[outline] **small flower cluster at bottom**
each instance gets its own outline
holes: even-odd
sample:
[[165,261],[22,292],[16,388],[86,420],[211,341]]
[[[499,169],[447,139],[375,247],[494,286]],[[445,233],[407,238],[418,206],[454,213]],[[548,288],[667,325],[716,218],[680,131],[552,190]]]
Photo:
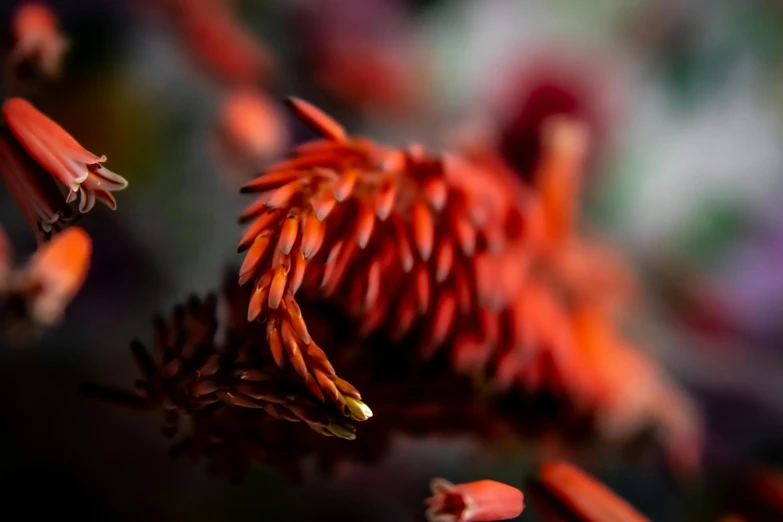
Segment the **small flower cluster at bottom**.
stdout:
[[[176,307],[168,320],[156,318],[153,353],[149,353],[140,342],[132,343],[131,350],[143,377],[137,383],[134,396],[107,388],[90,388],[91,393],[139,407],[162,408],[165,416],[164,433],[170,436],[174,435],[182,418],[207,413],[211,416],[233,409],[261,410],[274,418],[304,423],[321,435],[355,439],[354,421],[365,421],[373,414],[356,393],[346,394],[344,409],[338,409],[332,402],[321,402],[312,395],[290,367],[281,368],[271,359],[263,329],[256,324],[246,322],[243,318],[229,317],[222,339],[218,341],[218,298],[213,294],[202,300],[192,296],[186,305]],[[226,302],[229,313],[237,308]]]

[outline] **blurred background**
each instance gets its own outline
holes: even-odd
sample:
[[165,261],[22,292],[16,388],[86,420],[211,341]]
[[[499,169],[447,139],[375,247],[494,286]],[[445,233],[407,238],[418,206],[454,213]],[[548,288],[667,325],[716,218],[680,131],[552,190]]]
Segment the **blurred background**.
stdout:
[[[176,0],[50,0],[68,44],[59,75],[45,78],[20,77],[7,66],[1,94],[26,97],[130,182],[115,212],[100,206],[81,222],[95,243],[88,282],[68,310],[63,324],[30,345],[0,349],[0,507],[33,515],[71,514],[87,520],[352,520],[400,521],[420,518],[430,478],[441,475],[456,483],[488,477],[518,486],[537,456],[515,449],[478,447],[469,437],[399,437],[377,463],[343,465],[336,474],[293,481],[281,478],[273,467],[254,467],[239,486],[205,473],[203,463],[171,460],[158,415],[132,413],[83,396],[78,390],[87,381],[131,386],[137,375],[127,348],[132,339],[150,340],[152,316],[187,298],[219,288],[224,268],[239,265],[237,216],[249,201],[237,189],[293,144],[312,135],[286,113],[282,100],[292,94],[317,104],[355,133],[397,145],[420,142],[436,150],[497,125],[506,133],[543,113],[565,113],[586,120],[594,138],[584,179],[584,224],[614,243],[631,261],[643,282],[645,299],[640,318],[631,325],[634,337],[694,396],[703,409],[706,427],[705,479],[697,484],[676,484],[654,461],[600,461],[588,469],[653,520],[717,520],[709,507],[721,499],[725,478],[749,462],[775,462],[783,448],[783,204],[783,2],[732,0],[596,0],[589,2],[521,0],[210,0],[233,15],[228,21],[180,17]],[[0,220],[21,259],[35,251],[35,238],[8,192],[0,190]],[[14,42],[12,15],[22,1],[6,0],[0,4],[0,35],[8,53]],[[523,135],[507,155],[522,168],[532,160]],[[262,93],[262,104],[241,105],[249,90]],[[248,113],[260,114],[251,130],[245,122]],[[538,520],[531,509],[519,520]]]

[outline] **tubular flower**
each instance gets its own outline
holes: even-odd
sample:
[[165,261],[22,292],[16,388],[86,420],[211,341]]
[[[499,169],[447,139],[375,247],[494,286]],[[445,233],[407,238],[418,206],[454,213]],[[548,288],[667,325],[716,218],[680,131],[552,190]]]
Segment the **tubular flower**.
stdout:
[[512,519],[518,517],[524,509],[524,500],[523,493],[518,489],[502,483],[490,480],[484,480],[463,484],[455,485],[441,478],[436,478],[431,483],[432,496],[426,500],[428,507],[426,514],[428,522],[488,522]]
[[307,102],[291,98],[292,110],[323,137],[295,148],[290,158],[277,164],[243,187],[243,191],[263,194],[239,218],[251,222],[240,242],[239,251],[248,251],[240,271],[240,284],[254,284],[247,319],[264,323],[276,363],[282,366],[287,359],[318,398],[326,397],[340,406],[353,391],[339,378],[303,322],[294,296],[300,288],[312,295],[319,293],[359,320],[361,330],[367,334],[382,328],[399,340],[418,324],[422,327],[422,356],[429,357],[441,346],[450,342],[460,354],[459,345],[480,346],[487,357],[510,351],[516,361],[529,361],[532,354],[520,328],[506,326],[523,316],[521,300],[525,292],[525,264],[533,235],[528,212],[530,195],[512,174],[490,172],[458,157],[432,158],[418,145],[402,150],[387,148],[363,138],[349,138],[341,126]]
[[38,66],[43,73],[49,76],[55,76],[59,74],[63,55],[67,51],[69,44],[60,32],[58,19],[56,15],[49,7],[37,2],[23,3],[15,12],[12,21],[14,44],[10,57],[13,62],[18,63],[25,61],[36,61]]
[[122,190],[127,187],[127,180],[100,165],[107,160],[105,156],[98,157],[85,149],[60,126],[36,109],[32,104],[21,98],[10,98],[3,105],[3,116],[12,134],[29,155],[69,190],[66,202],[70,203],[80,196],[79,209],[82,214],[92,209],[96,199],[104,203],[112,209],[116,209],[116,201],[111,192]]
[[605,486],[574,466],[564,461],[551,461],[542,465],[539,470],[539,482],[547,496],[535,497],[542,501],[541,510],[545,520],[563,520],[562,514],[566,514],[576,520],[586,520],[598,522],[650,522],[647,518],[638,513],[635,509]]
[[53,232],[61,230],[65,224],[74,218],[74,213],[65,201],[54,179],[26,153],[8,130],[3,128],[0,132],[0,176],[28,222],[40,243],[49,238]]

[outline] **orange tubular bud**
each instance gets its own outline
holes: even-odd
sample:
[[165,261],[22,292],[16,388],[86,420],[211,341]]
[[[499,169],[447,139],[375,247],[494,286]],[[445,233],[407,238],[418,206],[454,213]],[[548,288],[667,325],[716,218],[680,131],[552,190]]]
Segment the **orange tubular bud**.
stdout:
[[431,483],[432,496],[426,500],[428,507],[426,514],[428,522],[486,522],[506,520],[518,517],[524,509],[524,500],[523,493],[518,489],[502,483],[490,480],[484,480],[468,483],[455,485],[441,478],[436,478]]

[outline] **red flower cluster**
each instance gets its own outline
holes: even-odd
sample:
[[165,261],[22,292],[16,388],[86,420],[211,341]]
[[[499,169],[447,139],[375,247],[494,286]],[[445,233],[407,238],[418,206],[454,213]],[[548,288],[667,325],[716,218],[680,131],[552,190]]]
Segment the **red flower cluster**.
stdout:
[[[275,361],[281,366],[288,360],[315,396],[342,405],[350,388],[339,378],[303,322],[295,296],[299,291],[324,297],[357,320],[365,334],[382,330],[396,340],[415,332],[425,359],[443,345],[449,349],[454,370],[488,376],[496,389],[551,390],[586,406],[596,406],[610,435],[628,436],[651,424],[661,424],[679,466],[692,469],[699,454],[699,428],[693,409],[681,393],[647,359],[626,344],[615,331],[617,303],[627,303],[625,273],[601,274],[605,267],[593,261],[607,258],[600,247],[575,235],[577,175],[586,142],[577,125],[552,125],[537,187],[527,187],[496,156],[475,151],[467,156],[432,157],[418,145],[396,150],[363,138],[348,136],[340,125],[308,103],[292,98],[291,109],[322,136],[295,148],[290,158],[274,165],[243,190],[262,194],[240,217],[251,223],[240,242],[240,251],[248,250],[240,275],[240,284],[253,283],[248,319],[264,323]],[[636,375],[632,384],[624,377]]]
[[244,186],[244,191],[264,194],[242,214],[242,221],[253,221],[240,242],[240,250],[248,250],[240,275],[240,284],[254,282],[247,319],[264,321],[277,363],[289,360],[318,397],[324,394],[340,405],[346,390],[302,322],[294,296],[300,287],[330,297],[361,322],[362,331],[371,332],[384,325],[395,338],[402,338],[420,320],[426,327],[422,348],[425,356],[456,337],[455,357],[483,341],[488,350],[523,348],[521,332],[501,332],[501,322],[511,320],[514,302],[524,282],[524,261],[533,233],[526,213],[526,192],[511,179],[494,179],[455,158],[445,162],[429,156],[417,145],[403,151],[387,148],[361,138],[349,138],[338,124],[304,101],[291,100],[292,108],[325,138],[298,147],[291,158],[270,168],[266,174]]

